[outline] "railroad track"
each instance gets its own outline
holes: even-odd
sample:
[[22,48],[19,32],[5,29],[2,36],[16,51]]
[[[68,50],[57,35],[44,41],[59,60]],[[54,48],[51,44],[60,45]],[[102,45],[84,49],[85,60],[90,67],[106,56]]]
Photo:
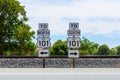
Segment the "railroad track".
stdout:
[[[44,57],[32,56],[0,56],[0,58],[69,58],[68,55],[53,55],[48,57]],[[78,58],[120,58],[120,56],[113,56],[101,55],[96,55],[98,56],[94,55],[96,56],[91,55],[93,56],[88,55],[90,56],[81,56]]]

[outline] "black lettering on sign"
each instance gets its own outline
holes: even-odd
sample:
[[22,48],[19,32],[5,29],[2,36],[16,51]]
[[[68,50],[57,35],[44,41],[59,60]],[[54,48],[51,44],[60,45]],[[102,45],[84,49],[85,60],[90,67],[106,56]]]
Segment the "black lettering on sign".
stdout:
[[79,41],[69,41],[69,46],[72,47],[79,46],[80,42],[79,44]]
[[41,41],[39,41],[39,46],[41,46]]
[[49,53],[45,52],[42,51],[40,54],[42,55],[47,54]]
[[74,24],[74,28],[77,28],[77,24]]
[[37,30],[37,35],[41,34],[41,31]]
[[46,23],[40,23],[39,25],[40,29],[47,29],[48,28],[48,24]]
[[77,42],[77,46],[80,46],[80,44],[78,40]]
[[44,41],[42,41],[42,46],[45,46],[46,44],[46,42]]
[[46,29],[48,25],[46,23],[45,25],[44,23],[43,28]]
[[49,41],[39,41],[39,46],[44,46],[42,47],[46,46],[49,46]]
[[71,24],[71,28],[74,28],[74,24]]
[[75,53],[69,53],[72,55],[77,55],[77,52],[73,52]]
[[76,46],[76,41],[72,41],[72,46]]
[[69,28],[72,29],[78,29],[79,27],[79,23],[69,23]]

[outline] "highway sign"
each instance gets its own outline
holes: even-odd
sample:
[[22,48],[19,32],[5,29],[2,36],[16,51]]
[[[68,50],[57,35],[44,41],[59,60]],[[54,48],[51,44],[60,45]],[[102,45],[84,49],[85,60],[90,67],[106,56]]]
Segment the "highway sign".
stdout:
[[50,39],[49,37],[38,37],[37,44],[38,48],[49,48],[51,46]]
[[38,26],[39,26],[39,30],[44,29],[48,29],[48,23],[39,23]]
[[70,36],[80,36],[80,30],[78,29],[74,30],[70,29],[67,31],[67,35]]
[[69,23],[69,29],[79,29],[79,23]]
[[78,37],[68,37],[67,40],[67,46],[70,48],[79,48],[80,46],[80,38]]
[[48,36],[46,37],[50,36],[50,30],[46,30],[45,28],[45,30],[43,29],[41,30],[37,30],[37,36],[40,36],[38,37],[43,36]]
[[38,52],[38,56],[41,57],[49,57],[49,50],[39,50]]
[[68,53],[68,57],[75,58],[79,58],[79,50],[69,50]]

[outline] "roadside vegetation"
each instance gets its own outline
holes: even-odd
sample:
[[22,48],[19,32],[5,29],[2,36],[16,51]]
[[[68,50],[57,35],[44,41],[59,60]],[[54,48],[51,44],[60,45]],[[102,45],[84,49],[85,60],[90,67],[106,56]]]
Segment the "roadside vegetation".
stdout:
[[[88,39],[83,37],[81,41],[80,40],[81,45],[82,46],[78,49],[80,53],[80,55],[114,55],[112,56],[120,55],[120,46],[116,46],[115,48],[108,48],[110,47],[105,44],[100,45],[97,43],[89,41]],[[68,43],[66,41],[58,40],[57,40],[50,49],[51,56],[52,55],[67,55],[68,53],[69,47],[68,49],[66,44]]]
[[36,47],[34,43],[32,42],[32,38],[34,38],[35,31],[31,31],[31,27],[27,24],[25,23],[29,20],[28,19],[26,15],[26,11],[24,10],[24,6],[21,6],[19,2],[16,0],[0,0],[0,55],[33,55],[35,53]]

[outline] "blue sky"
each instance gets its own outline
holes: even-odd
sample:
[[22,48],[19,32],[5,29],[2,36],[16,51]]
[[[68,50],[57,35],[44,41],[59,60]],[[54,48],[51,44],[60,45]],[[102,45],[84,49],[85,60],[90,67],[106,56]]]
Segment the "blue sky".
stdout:
[[[49,28],[51,31],[51,43],[53,43],[57,40],[59,39],[66,40],[67,38],[67,30],[69,27],[69,22],[79,22],[79,27],[81,30],[81,37],[80,35],[81,39],[83,36],[87,38],[91,41],[101,44],[106,44],[111,48],[120,45],[120,5],[120,0],[19,0],[21,3],[21,5],[24,5],[26,10],[29,21],[27,22],[32,28],[32,30],[37,31],[38,27],[38,23],[49,23]],[[36,39],[33,41],[36,42]]]

